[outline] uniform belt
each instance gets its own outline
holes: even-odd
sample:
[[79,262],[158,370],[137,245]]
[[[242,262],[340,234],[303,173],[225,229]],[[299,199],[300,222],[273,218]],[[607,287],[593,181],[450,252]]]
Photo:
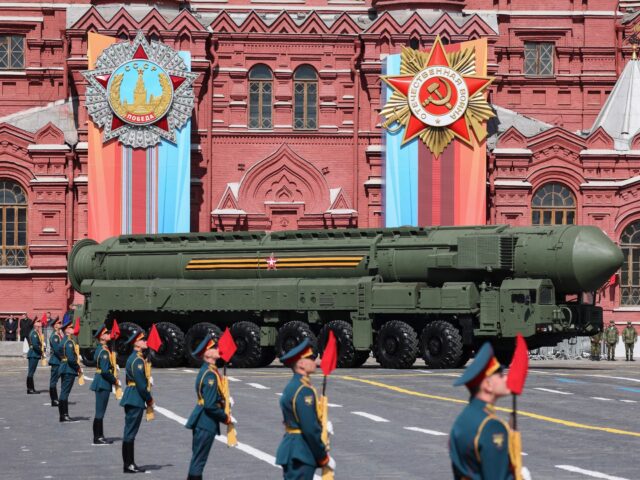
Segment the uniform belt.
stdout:
[[136,386],[136,383],[135,382],[127,381],[127,386]]
[[285,427],[286,433],[293,434],[300,434],[302,433],[301,429],[293,428],[289,427]]

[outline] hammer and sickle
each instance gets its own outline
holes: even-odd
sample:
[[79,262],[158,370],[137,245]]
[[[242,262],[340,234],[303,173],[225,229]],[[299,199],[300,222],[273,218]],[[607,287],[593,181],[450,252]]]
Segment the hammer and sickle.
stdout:
[[[444,97],[439,90],[440,86],[440,82],[436,80],[427,87],[428,97],[424,101],[422,105],[425,107],[431,104],[438,106],[445,105],[449,109],[453,108],[450,101],[452,94],[452,89],[450,84],[446,81],[441,82],[446,86],[447,93]],[[434,93],[437,98],[433,98]]]

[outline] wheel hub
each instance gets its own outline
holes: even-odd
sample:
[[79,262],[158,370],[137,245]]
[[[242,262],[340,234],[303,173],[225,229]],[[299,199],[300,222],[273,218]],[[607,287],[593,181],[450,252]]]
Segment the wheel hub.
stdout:
[[397,339],[391,336],[389,336],[385,338],[384,343],[385,351],[390,354],[395,354],[398,349],[399,341],[398,343]]
[[441,340],[437,337],[430,337],[427,343],[428,350],[431,355],[438,356],[442,353],[442,344]]

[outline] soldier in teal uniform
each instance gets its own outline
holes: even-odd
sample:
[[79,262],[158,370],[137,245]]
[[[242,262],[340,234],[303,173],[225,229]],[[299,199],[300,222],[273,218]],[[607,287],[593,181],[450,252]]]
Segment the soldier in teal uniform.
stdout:
[[[469,403],[455,421],[450,434],[449,446],[454,478],[456,480],[511,480],[515,478],[513,465],[509,451],[510,434],[511,430],[507,423],[496,415],[494,404],[497,399],[510,394],[502,367],[494,355],[493,349],[489,343],[485,343],[477,353],[473,363],[467,367],[463,375],[454,382],[454,386],[466,385],[471,395]],[[523,478],[528,478],[528,471],[523,467]]]
[[30,347],[27,356],[28,361],[27,388],[27,394],[39,394],[39,391],[35,390],[34,383],[34,376],[39,362],[45,356],[45,347],[44,338],[42,332],[42,324],[40,319],[36,318],[34,321],[33,330],[29,333],[28,342]]
[[61,342],[61,363],[59,368],[59,372],[61,377],[61,390],[58,408],[59,412],[59,421],[67,423],[77,421],[69,416],[68,411],[68,399],[76,378],[80,375],[82,375],[82,371],[79,362],[78,356],[76,352],[76,345],[73,339],[73,327],[71,315],[62,320],[62,330],[65,335]]
[[94,336],[100,343],[95,352],[94,357],[96,364],[96,373],[89,389],[95,392],[95,415],[93,423],[93,445],[107,445],[113,443],[104,437],[103,421],[112,387],[118,383],[118,379],[115,376],[115,368],[111,361],[111,353],[106,343],[111,339],[111,334],[104,324],[98,330]]
[[327,466],[335,471],[335,461],[327,452],[327,448],[321,439],[322,430],[317,409],[317,394],[310,382],[309,375],[316,371],[316,363],[315,356],[308,339],[304,339],[301,343],[283,355],[280,359],[282,363],[293,370],[293,377],[285,388],[280,400],[280,407],[284,417],[285,434],[278,448],[276,455],[276,464],[283,466],[284,480],[312,480],[317,468]]
[[50,350],[49,365],[51,367],[50,376],[49,392],[51,401],[51,406],[55,407],[59,406],[57,388],[57,384],[60,377],[59,368],[61,361],[61,349],[63,336],[61,330],[61,322],[58,316],[50,321],[54,330],[49,339]]
[[135,464],[134,453],[134,443],[144,414],[147,407],[152,407],[154,403],[151,393],[150,364],[146,359],[147,344],[145,331],[137,331],[126,342],[133,345],[134,350],[129,357],[126,364],[126,388],[120,404],[125,410],[125,423],[122,447],[123,473],[143,473],[146,471]]
[[203,358],[204,362],[196,378],[195,387],[197,398],[197,404],[187,422],[185,427],[192,430],[192,455],[187,480],[202,480],[204,468],[208,458],[215,436],[220,434],[220,423],[229,424],[234,420],[225,413],[224,398],[219,388],[220,384],[220,375],[216,366],[216,362],[220,357],[217,339],[208,334],[192,354]]

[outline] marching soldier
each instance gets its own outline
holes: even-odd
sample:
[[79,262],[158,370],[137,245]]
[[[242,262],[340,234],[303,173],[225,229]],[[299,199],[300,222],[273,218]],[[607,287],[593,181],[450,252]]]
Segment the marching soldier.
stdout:
[[600,347],[602,332],[598,332],[590,337],[591,343],[591,354],[590,359],[593,361],[600,361]]
[[59,410],[59,421],[65,423],[75,422],[78,421],[69,416],[68,411],[68,399],[76,378],[83,374],[82,370],[80,366],[75,342],[73,339],[73,321],[71,316],[67,316],[62,323],[62,330],[65,336],[62,340],[61,352],[62,356],[59,368],[59,373],[61,377],[61,390],[58,408]]
[[618,342],[619,338],[619,334],[615,324],[614,320],[611,320],[609,326],[606,330],[604,335],[605,337],[607,349],[607,360],[611,361],[615,361],[615,347]]
[[115,376],[115,368],[111,361],[111,353],[108,348],[107,343],[111,338],[111,334],[104,324],[98,330],[95,335],[100,343],[95,352],[94,357],[96,364],[96,373],[91,385],[90,390],[95,392],[95,415],[93,423],[93,445],[106,445],[114,443],[104,437],[103,421],[112,387],[118,385],[119,381]]
[[127,344],[133,344],[134,350],[127,360],[126,367],[126,382],[127,386],[120,404],[125,410],[125,423],[122,447],[123,473],[144,473],[145,470],[137,466],[134,459],[134,443],[146,408],[152,408],[154,403],[151,393],[151,364],[146,360],[147,342],[145,331],[137,331],[127,340]]
[[193,430],[192,445],[192,453],[187,480],[202,480],[202,476],[215,436],[220,434],[220,423],[229,424],[235,420],[224,412],[224,396],[220,390],[221,380],[216,364],[220,356],[217,340],[208,334],[193,353],[194,356],[203,357],[204,362],[196,378],[195,386],[197,398],[197,404],[187,422],[185,427]]
[[312,480],[317,468],[326,466],[335,471],[335,461],[327,452],[327,448],[321,438],[321,428],[317,406],[317,394],[310,382],[309,376],[316,370],[316,363],[315,356],[308,339],[304,339],[301,343],[283,355],[280,359],[282,363],[293,369],[293,377],[285,388],[280,401],[280,407],[283,413],[285,430],[285,434],[278,448],[275,463],[282,466],[285,480]]
[[63,335],[61,331],[61,322],[58,316],[56,319],[52,319],[52,326],[54,330],[49,339],[50,350],[49,365],[51,367],[50,376],[49,391],[51,402],[51,406],[55,407],[59,406],[57,388],[57,384],[60,377],[59,369],[62,357],[61,350]]
[[[511,430],[507,423],[496,415],[494,405],[497,399],[510,394],[503,372],[503,368],[495,357],[491,345],[486,342],[477,353],[473,363],[467,367],[463,375],[454,382],[454,386],[466,385],[471,395],[469,403],[455,421],[450,434],[450,455],[455,480],[511,480],[515,479],[513,462],[510,457],[510,436]],[[529,472],[523,467],[522,478],[528,478]]]
[[27,394],[39,394],[39,391],[35,390],[34,383],[34,375],[38,366],[38,362],[45,358],[45,347],[44,338],[42,332],[42,324],[40,319],[36,318],[33,327],[34,327],[28,335],[30,347],[27,356],[28,362],[27,387]]
[[634,345],[637,341],[638,335],[635,329],[632,325],[631,321],[627,321],[627,325],[623,331],[622,335],[623,341],[625,345],[626,361],[635,361],[633,357]]

